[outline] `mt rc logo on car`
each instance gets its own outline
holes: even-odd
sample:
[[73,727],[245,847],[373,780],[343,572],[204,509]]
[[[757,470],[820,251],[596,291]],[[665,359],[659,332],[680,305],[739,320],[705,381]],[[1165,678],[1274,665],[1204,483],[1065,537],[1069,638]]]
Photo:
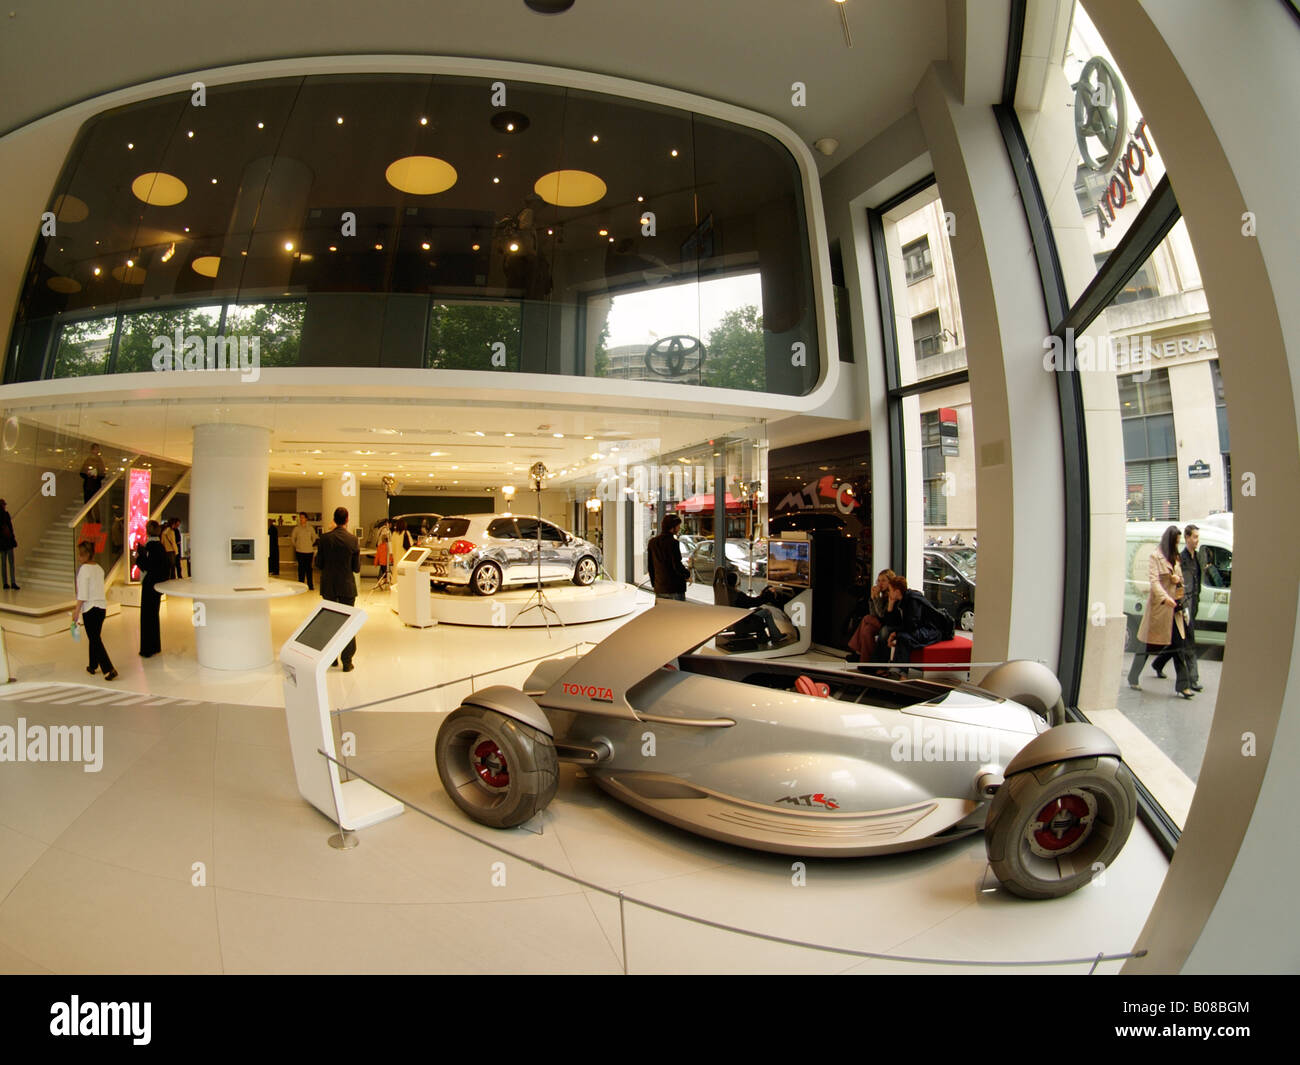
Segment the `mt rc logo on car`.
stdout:
[[795,805],[812,806],[833,810],[839,808],[838,802],[833,798],[821,793],[813,793],[797,796],[784,796],[776,800],[777,803],[787,803]]

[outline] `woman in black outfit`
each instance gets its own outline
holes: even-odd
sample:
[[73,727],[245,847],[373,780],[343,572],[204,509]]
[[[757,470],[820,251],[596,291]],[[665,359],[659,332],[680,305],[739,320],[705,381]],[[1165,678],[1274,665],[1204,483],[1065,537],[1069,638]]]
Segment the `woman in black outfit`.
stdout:
[[147,526],[147,541],[137,549],[137,565],[143,573],[140,630],[140,656],[146,658],[161,652],[159,612],[162,595],[155,586],[170,578],[170,561],[160,541],[160,525],[155,521],[148,521]]
[[913,650],[947,639],[945,620],[939,611],[919,592],[909,588],[905,578],[896,575],[887,579],[888,595],[887,610],[883,620],[889,631],[888,640],[878,640],[873,658],[877,661],[889,661],[906,665],[910,662]]

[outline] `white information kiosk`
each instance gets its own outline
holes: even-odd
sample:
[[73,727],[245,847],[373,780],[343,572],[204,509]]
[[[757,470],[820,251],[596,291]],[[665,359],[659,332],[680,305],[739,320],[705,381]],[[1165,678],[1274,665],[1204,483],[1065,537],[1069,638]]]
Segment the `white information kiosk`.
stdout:
[[338,758],[327,695],[326,670],[362,627],[368,615],[359,608],[323,601],[315,612],[298,627],[280,651],[279,658],[284,670],[285,708],[295,773],[300,794],[344,830],[362,829],[403,813],[404,805],[360,779],[341,781],[338,764],[320,756],[319,750]]
[[430,553],[429,548],[411,547],[396,564],[398,612],[399,618],[405,625],[421,628],[429,627],[438,624],[432,615],[432,600],[428,574],[421,571],[420,567]]

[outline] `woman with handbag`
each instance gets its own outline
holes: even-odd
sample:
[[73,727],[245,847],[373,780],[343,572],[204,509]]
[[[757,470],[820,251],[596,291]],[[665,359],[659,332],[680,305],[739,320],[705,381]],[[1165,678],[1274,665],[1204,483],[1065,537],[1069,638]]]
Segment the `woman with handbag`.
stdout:
[[1179,554],[1180,529],[1171,525],[1163,534],[1158,548],[1152,553],[1148,565],[1150,584],[1147,605],[1136,637],[1144,646],[1134,656],[1128,677],[1130,689],[1141,691],[1138,681],[1148,656],[1160,653],[1162,649],[1170,653],[1175,665],[1177,693],[1186,700],[1195,696],[1190,684],[1187,658],[1185,594]]

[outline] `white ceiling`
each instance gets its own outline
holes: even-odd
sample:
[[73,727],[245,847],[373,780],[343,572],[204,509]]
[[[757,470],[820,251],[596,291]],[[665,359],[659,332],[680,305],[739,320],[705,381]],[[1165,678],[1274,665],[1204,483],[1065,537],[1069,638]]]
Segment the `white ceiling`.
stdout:
[[[392,475],[409,493],[420,490],[454,492],[526,483],[529,466],[540,460],[547,466],[554,488],[591,485],[600,469],[644,462],[683,448],[699,449],[750,424],[736,418],[602,410],[548,410],[454,403],[341,400],[296,402],[261,399],[244,402],[126,401],[114,406],[23,412],[22,422],[79,440],[95,440],[128,453],[140,453],[187,467],[193,463],[193,425],[227,422],[270,429],[270,486],[318,485],[322,476],[348,471],[377,486],[384,475]],[[60,443],[43,433],[50,447]]]
[[[227,0],[132,0],[128,5],[90,0],[8,0],[0,14],[0,62],[4,91],[0,93],[0,131],[8,131],[77,102],[118,89],[178,73],[262,60],[341,54],[425,54],[507,59],[580,69],[659,84],[764,112],[788,124],[809,144],[822,137],[834,137],[842,145],[832,160],[816,157],[825,171],[912,109],[912,93],[930,62],[947,58],[947,14],[944,0],[721,0],[578,0],[567,14],[539,16],[518,0]],[[792,106],[791,87],[796,80],[807,86],[806,107]],[[841,5],[851,30],[853,48],[847,48],[840,20]]]

